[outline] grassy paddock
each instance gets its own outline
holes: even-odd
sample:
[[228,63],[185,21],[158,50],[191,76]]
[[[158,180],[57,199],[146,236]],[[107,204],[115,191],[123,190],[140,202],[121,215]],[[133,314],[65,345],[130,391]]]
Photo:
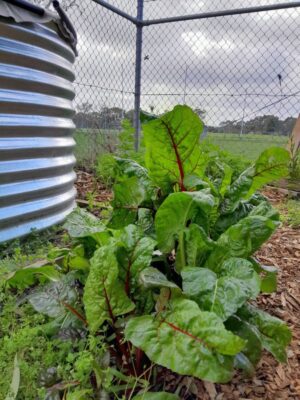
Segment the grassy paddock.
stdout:
[[220,146],[220,148],[224,150],[243,157],[250,160],[255,160],[263,150],[273,146],[285,147],[289,138],[285,136],[265,135],[253,134],[246,134],[241,137],[237,134],[232,134],[228,133],[224,134],[220,133],[209,133],[205,140],[213,144]]
[[[243,157],[249,160],[255,160],[262,151],[272,146],[276,146],[285,147],[289,138],[284,136],[249,134],[245,134],[241,137],[237,134],[208,133],[208,135],[205,140],[213,144],[220,146],[221,149]],[[118,130],[81,129],[76,131],[74,137],[77,144],[75,151],[75,153],[77,160],[80,165],[93,165],[98,155],[115,150],[118,139]]]
[[94,164],[98,156],[99,155],[108,152],[112,151],[115,147],[117,143],[119,130],[108,130],[86,129],[77,129],[74,135],[74,138],[76,142],[75,154],[77,161],[78,165],[85,165],[90,166]]

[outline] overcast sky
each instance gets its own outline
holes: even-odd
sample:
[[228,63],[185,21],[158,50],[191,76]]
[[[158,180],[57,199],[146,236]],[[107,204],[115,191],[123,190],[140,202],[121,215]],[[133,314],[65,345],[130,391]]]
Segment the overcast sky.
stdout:
[[[282,118],[297,115],[300,111],[300,9],[286,10],[159,25],[144,28],[143,64],[142,77],[142,107],[149,110],[152,105],[158,113],[184,101],[192,106],[205,109],[207,113],[206,120],[207,124],[216,124],[229,119],[241,119],[244,112],[246,120],[262,114],[274,114]],[[103,106],[123,106],[127,109],[133,108],[135,45],[135,26],[123,19],[89,0],[77,0],[78,6],[68,9],[68,14],[73,21],[79,36],[79,55],[76,65],[76,77],[77,104],[84,102],[93,103],[95,111]],[[170,0],[145,0],[145,18],[156,18],[239,7],[279,3],[283,0],[220,0],[216,1]],[[134,15],[136,11],[136,0],[110,0],[111,3]],[[279,84],[278,74],[282,75],[282,85]]]

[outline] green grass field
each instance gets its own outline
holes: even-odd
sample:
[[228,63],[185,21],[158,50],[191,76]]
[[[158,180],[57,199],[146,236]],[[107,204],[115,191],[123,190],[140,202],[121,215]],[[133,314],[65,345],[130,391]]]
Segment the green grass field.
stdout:
[[236,134],[209,133],[205,140],[213,144],[220,146],[220,148],[224,150],[240,156],[244,157],[249,160],[255,160],[262,151],[270,147],[274,146],[285,147],[287,143],[288,139],[286,136],[279,136],[252,134],[245,134],[244,136],[240,137]]
[[[205,140],[213,144],[220,146],[221,149],[243,157],[250,161],[255,160],[262,151],[269,147],[276,146],[285,147],[289,138],[283,136],[251,134],[246,134],[240,138],[238,134],[209,133]],[[75,154],[79,165],[83,165],[90,166],[94,164],[97,157],[99,155],[109,151],[113,151],[117,143],[118,131],[116,130],[82,130],[76,130],[74,137],[77,144],[75,151]]]

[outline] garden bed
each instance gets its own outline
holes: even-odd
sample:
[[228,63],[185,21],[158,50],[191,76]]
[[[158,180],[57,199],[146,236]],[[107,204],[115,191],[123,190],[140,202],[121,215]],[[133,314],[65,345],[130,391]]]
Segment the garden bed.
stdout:
[[[289,224],[285,217],[283,224],[257,254],[258,260],[265,265],[274,266],[279,269],[278,280],[278,288],[276,292],[269,295],[265,294],[260,295],[258,302],[261,308],[273,315],[286,321],[293,333],[293,339],[288,351],[288,362],[280,365],[269,353],[265,352],[254,377],[250,379],[246,379],[240,375],[236,376],[230,384],[215,384],[198,380],[194,378],[180,376],[166,369],[162,374],[164,382],[158,382],[158,389],[173,392],[180,388],[180,395],[182,399],[221,400],[254,400],[258,399],[273,400],[287,400],[298,399],[300,395],[300,372],[299,368],[300,354],[299,342],[300,338],[300,271],[299,267],[300,251],[300,227],[293,228]],[[95,177],[92,170],[78,170],[77,186],[79,205],[83,207],[88,207],[96,216],[99,212],[112,197],[111,191],[105,188]],[[262,192],[278,210],[279,209],[284,218],[288,211],[286,206],[288,198],[285,194],[280,192],[275,188],[268,187]]]

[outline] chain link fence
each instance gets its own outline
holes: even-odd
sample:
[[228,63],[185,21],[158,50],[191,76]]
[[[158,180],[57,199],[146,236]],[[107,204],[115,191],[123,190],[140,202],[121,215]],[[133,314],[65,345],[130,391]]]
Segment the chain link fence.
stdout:
[[[246,155],[249,140],[259,144],[260,149],[273,143],[284,145],[299,113],[300,85],[300,2],[289,3],[286,8],[250,13],[237,12],[232,15],[187,19],[191,15],[254,7],[279,5],[283,1],[271,0],[229,0],[225,1],[171,0],[140,0],[144,12],[143,43],[142,52],[140,108],[148,112],[162,113],[179,103],[190,105],[205,122],[207,139],[231,149],[245,140],[244,151]],[[123,119],[134,120],[134,109],[137,105],[136,59],[136,33],[140,26],[106,8],[112,6],[136,18],[138,0],[101,0],[97,4],[91,0],[63,0],[62,4],[77,30],[79,55],[76,66],[76,139],[78,144],[77,157],[81,164],[92,164],[99,153],[114,152]],[[158,24],[153,20],[179,16],[184,20]]]

